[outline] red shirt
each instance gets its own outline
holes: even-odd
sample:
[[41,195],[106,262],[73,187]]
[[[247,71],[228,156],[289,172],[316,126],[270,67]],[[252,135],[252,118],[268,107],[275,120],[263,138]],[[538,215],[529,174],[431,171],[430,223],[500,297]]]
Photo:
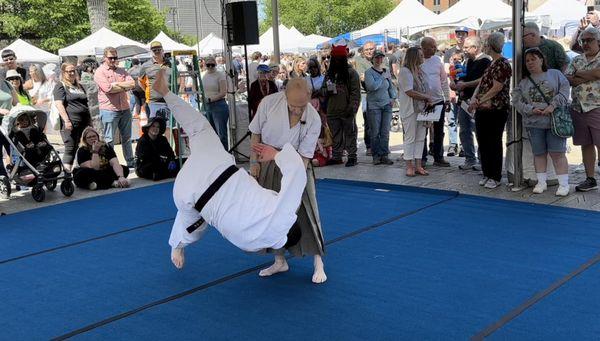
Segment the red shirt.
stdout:
[[96,71],[94,75],[94,80],[99,87],[98,96],[100,110],[117,111],[129,110],[129,103],[126,91],[115,93],[108,93],[112,88],[112,83],[120,82],[133,81],[132,77],[123,69],[121,68],[110,69],[104,62]]

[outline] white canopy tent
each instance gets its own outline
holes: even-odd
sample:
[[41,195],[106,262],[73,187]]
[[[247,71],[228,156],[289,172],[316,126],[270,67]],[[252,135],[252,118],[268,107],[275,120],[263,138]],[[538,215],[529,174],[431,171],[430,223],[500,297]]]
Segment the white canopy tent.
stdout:
[[17,57],[19,62],[26,62],[53,63],[57,63],[61,60],[59,56],[46,51],[39,48],[20,39],[18,39],[12,43],[4,49],[2,51],[6,49],[14,51]]
[[[479,20],[483,23],[487,20],[495,20],[499,19],[512,18],[512,7],[500,0],[461,0],[439,15],[432,25],[443,26],[446,24],[455,24],[460,23],[469,24],[473,24],[475,21],[466,21],[474,18]],[[471,28],[477,29],[480,27],[472,27]]]
[[[178,42],[174,40],[167,35],[162,31],[151,41],[157,41],[161,43],[164,51],[169,52],[175,51],[180,50],[178,51],[192,50],[193,48],[184,44]],[[148,44],[146,48],[150,48],[150,44]]]
[[112,31],[105,27],[87,37],[82,40],[67,47],[59,49],[59,56],[82,56],[102,54],[102,50],[106,47],[111,46],[116,48],[120,46],[131,45],[137,46],[146,49],[146,45],[133,40]]
[[332,38],[314,34],[310,34],[310,35],[305,36],[305,40],[315,47],[320,44],[328,41]]
[[587,11],[585,4],[575,0],[548,0],[530,14],[537,16],[548,16],[550,21],[550,27],[553,29],[557,29],[573,21],[577,22],[584,16]]
[[406,34],[407,28],[425,25],[437,20],[438,15],[434,13],[421,4],[418,0],[403,0],[398,6],[382,19],[375,23],[363,29],[356,32],[361,36],[365,36],[375,34],[383,34],[387,31],[392,33],[389,35],[398,39],[402,34]]
[[224,41],[215,34],[211,32],[196,45],[192,49],[199,51],[199,56],[206,56],[214,54],[223,52],[224,46],[225,46]]
[[[279,30],[280,52],[285,53],[298,53],[314,51],[316,46],[294,27],[289,29],[283,25],[279,25]],[[271,26],[267,31],[260,36],[258,45],[248,45],[248,52],[250,53],[255,51],[259,51],[263,53],[272,53],[274,49],[273,44],[273,31]]]

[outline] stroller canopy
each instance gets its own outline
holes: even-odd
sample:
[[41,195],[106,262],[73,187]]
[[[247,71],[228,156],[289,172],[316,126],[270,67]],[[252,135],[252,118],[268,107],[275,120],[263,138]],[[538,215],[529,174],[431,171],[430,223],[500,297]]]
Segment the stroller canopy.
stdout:
[[34,119],[38,128],[43,131],[45,127],[47,118],[47,114],[45,112],[35,108],[31,106],[23,105],[17,105],[11,109],[9,115],[4,116],[2,120],[2,124],[0,128],[1,132],[7,137],[15,128],[15,122],[18,116],[19,116],[23,113],[29,114],[30,118]]

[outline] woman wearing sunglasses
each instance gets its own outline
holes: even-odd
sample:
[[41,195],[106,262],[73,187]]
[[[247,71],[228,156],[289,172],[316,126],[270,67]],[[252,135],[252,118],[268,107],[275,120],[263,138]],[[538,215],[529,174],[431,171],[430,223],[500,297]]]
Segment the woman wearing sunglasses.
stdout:
[[216,61],[214,57],[205,58],[206,70],[202,75],[202,82],[205,94],[206,104],[205,110],[207,119],[218,135],[225,149],[228,149],[228,131],[227,127],[229,116],[229,109],[225,99],[227,92],[227,86],[225,73],[216,69]]

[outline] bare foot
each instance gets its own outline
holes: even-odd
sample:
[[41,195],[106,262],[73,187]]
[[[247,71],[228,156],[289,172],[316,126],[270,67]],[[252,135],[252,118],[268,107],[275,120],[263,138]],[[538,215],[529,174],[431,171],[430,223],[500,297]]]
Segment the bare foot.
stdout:
[[315,255],[314,258],[314,267],[315,269],[313,274],[312,281],[313,283],[318,284],[324,283],[327,279],[327,277],[324,270],[324,265],[322,259],[320,255]]
[[276,273],[285,272],[289,270],[289,267],[284,257],[283,261],[276,258],[275,262],[269,267],[260,271],[259,276],[263,277],[267,277],[276,274]]
[[175,267],[179,269],[182,269],[184,265],[185,261],[184,252],[184,248],[173,248],[172,251],[171,255],[171,259]]

